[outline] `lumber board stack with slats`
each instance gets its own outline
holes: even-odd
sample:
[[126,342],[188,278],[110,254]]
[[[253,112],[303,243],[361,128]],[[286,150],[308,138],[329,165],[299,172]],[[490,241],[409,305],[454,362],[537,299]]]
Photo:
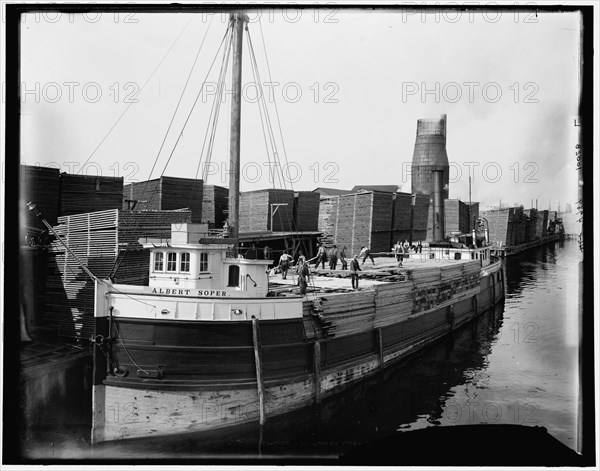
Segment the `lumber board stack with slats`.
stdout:
[[123,177],[105,177],[97,176],[77,175],[62,173],[60,176],[60,204],[59,215],[63,216],[121,208],[123,196]]
[[375,328],[382,327],[404,320],[412,313],[413,303],[413,282],[393,282],[375,286],[375,303],[376,309],[374,325]]
[[45,329],[61,336],[88,338],[93,332],[94,285],[79,263],[85,264],[100,280],[112,276],[117,283],[140,284],[147,284],[149,264],[149,252],[139,244],[138,239],[146,237],[166,239],[170,237],[171,223],[191,223],[191,211],[124,211],[113,209],[103,211],[59,217],[55,230],[62,241],[66,243],[72,253],[66,250],[62,243],[58,240],[53,241],[50,249],[47,279],[47,299],[44,319]]
[[294,214],[295,230],[300,231],[317,231],[319,226],[319,212],[320,198],[319,193],[308,191],[301,191],[296,193],[295,197]]
[[[240,193],[239,210],[239,231],[244,232],[267,231],[272,230],[275,232],[288,231],[294,231],[293,217],[294,201],[294,192],[291,190],[268,189],[245,192]],[[275,211],[273,218],[273,228],[271,228],[271,211]]]
[[527,242],[532,241],[536,239],[536,232],[538,215],[538,211],[533,208],[528,209],[524,210],[524,214],[527,218],[525,234],[525,238]]
[[353,293],[334,293],[319,298],[319,304],[321,324],[322,329],[326,337],[338,337],[363,332],[370,330],[374,327],[375,311],[375,294],[373,290]]
[[199,179],[182,178],[163,176],[157,179],[140,182],[131,183],[124,186],[122,203],[119,207],[125,210],[132,208],[136,210],[171,210],[188,209],[192,212],[192,223],[200,223],[202,219],[203,191],[203,181]]
[[489,228],[489,239],[491,243],[503,246],[511,245],[511,240],[512,226],[511,222],[514,216],[514,208],[503,208],[501,209],[497,209],[481,212],[481,216],[487,220]]
[[[453,233],[469,234],[474,226],[473,220],[477,218],[479,212],[478,207],[478,203],[471,203],[471,212],[469,212],[470,205],[457,199],[446,199],[444,203],[445,229],[445,235],[448,236]],[[433,207],[430,205],[428,212],[427,239],[431,240],[433,233]]]
[[222,228],[225,220],[227,217],[229,192],[227,188],[215,185],[204,185],[203,189],[202,210],[202,218],[203,222],[208,223],[211,229],[218,228]]
[[323,231],[323,240],[327,246],[335,244],[339,247],[347,247],[347,255],[358,254],[363,246],[370,247],[372,252],[387,252],[391,251],[393,198],[393,193],[374,191],[353,193],[331,197],[324,197],[320,199],[319,216],[319,231]]
[[[27,203],[32,202],[36,204],[36,208],[51,225],[55,225],[58,216],[59,206],[60,181],[59,177],[60,173],[58,169],[45,167],[22,165],[20,167],[19,183],[20,189],[19,199],[20,227],[23,232],[35,232],[47,229],[43,223],[36,217],[34,212],[28,210]],[[22,232],[21,242],[25,240],[25,234]]]
[[548,210],[538,210],[538,216],[536,224],[536,237],[539,238],[547,236],[548,218]]

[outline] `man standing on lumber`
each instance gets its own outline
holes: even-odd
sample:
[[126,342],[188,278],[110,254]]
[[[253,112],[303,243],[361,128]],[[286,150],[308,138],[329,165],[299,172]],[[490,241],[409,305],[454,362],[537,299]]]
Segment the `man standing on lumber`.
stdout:
[[333,245],[333,247],[330,252],[329,257],[329,268],[332,270],[336,270],[339,252],[336,245]]
[[360,255],[359,256],[363,258],[362,262],[363,266],[367,258],[370,258],[374,266],[375,264],[375,262],[373,257],[370,253],[370,249],[368,247],[364,246],[361,249]]
[[358,271],[362,271],[361,270],[359,262],[358,257],[359,256],[355,255],[354,256],[350,263],[350,267],[352,287],[354,290],[358,290],[359,278]]
[[398,240],[397,244],[394,245],[393,250],[394,253],[399,266],[402,266],[404,255],[404,249],[402,244],[400,240]]
[[300,288],[300,294],[303,295],[306,293],[306,290],[310,273],[309,265],[306,261],[304,255],[299,258],[297,269],[298,277],[298,284]]
[[345,250],[346,252],[346,246],[344,246],[339,253],[339,257],[342,265],[342,270],[347,270],[348,268],[348,264],[346,259],[346,255]]
[[287,274],[292,257],[286,252],[284,252],[281,256],[279,260],[279,267],[281,271],[282,275],[282,279],[286,279],[287,278]]
[[315,268],[318,268],[319,264],[322,264],[322,267],[324,270],[325,266],[326,253],[322,243],[319,246],[316,258]]

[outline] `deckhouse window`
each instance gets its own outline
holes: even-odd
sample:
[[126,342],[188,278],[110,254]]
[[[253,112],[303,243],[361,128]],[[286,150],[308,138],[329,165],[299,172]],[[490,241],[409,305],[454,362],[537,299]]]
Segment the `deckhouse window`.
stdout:
[[199,270],[200,272],[204,272],[208,271],[208,253],[204,252],[201,252],[200,255],[199,266]]
[[182,252],[181,254],[180,267],[180,271],[183,272],[189,272],[190,270],[190,253],[186,252]]
[[167,255],[167,271],[170,272],[175,272],[177,269],[177,253],[173,252],[168,252]]
[[164,269],[164,254],[161,252],[155,252],[154,257],[154,271],[162,272]]
[[239,286],[239,273],[240,271],[239,266],[235,265],[231,265],[229,268],[228,286],[232,287]]

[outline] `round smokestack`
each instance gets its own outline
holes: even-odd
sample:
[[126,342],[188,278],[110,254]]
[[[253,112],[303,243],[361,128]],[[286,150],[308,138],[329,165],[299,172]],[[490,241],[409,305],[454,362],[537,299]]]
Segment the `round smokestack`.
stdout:
[[419,119],[417,122],[417,131],[412,163],[412,176],[411,181],[412,193],[421,194],[433,195],[434,190],[433,185],[433,171],[441,170],[443,172],[442,176],[443,188],[443,198],[447,199],[449,195],[449,166],[446,145],[447,117],[445,113],[438,118]]

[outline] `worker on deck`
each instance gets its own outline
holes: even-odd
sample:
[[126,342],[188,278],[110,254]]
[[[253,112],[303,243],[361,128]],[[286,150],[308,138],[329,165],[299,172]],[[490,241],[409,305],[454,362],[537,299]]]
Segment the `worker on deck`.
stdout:
[[329,267],[331,270],[335,270],[337,266],[339,251],[336,245],[333,245],[329,255]]
[[361,257],[363,258],[362,262],[363,266],[367,258],[370,258],[374,266],[375,264],[375,262],[373,257],[370,252],[370,250],[368,247],[364,246],[361,249],[361,251],[359,257]]
[[350,263],[350,267],[352,287],[353,289],[358,290],[359,280],[359,278],[358,271],[362,271],[361,270],[359,262],[358,257],[359,256],[355,255],[354,256]]
[[322,243],[320,243],[318,248],[315,266],[315,268],[318,268],[319,264],[322,264],[322,267],[324,270],[325,266],[326,253]]
[[348,268],[348,264],[346,259],[346,255],[345,250],[346,252],[346,246],[345,246],[340,250],[339,255],[339,256],[342,266],[341,270],[347,270]]
[[402,266],[404,255],[404,249],[402,244],[400,240],[398,240],[398,242],[393,246],[393,250],[394,254],[399,266]]
[[310,275],[310,270],[309,265],[306,261],[304,256],[301,256],[298,261],[297,269],[298,279],[298,284],[300,288],[300,294],[305,295],[307,286]]
[[284,252],[281,256],[279,260],[279,267],[281,271],[282,276],[282,280],[287,278],[287,274],[292,257],[286,252]]

